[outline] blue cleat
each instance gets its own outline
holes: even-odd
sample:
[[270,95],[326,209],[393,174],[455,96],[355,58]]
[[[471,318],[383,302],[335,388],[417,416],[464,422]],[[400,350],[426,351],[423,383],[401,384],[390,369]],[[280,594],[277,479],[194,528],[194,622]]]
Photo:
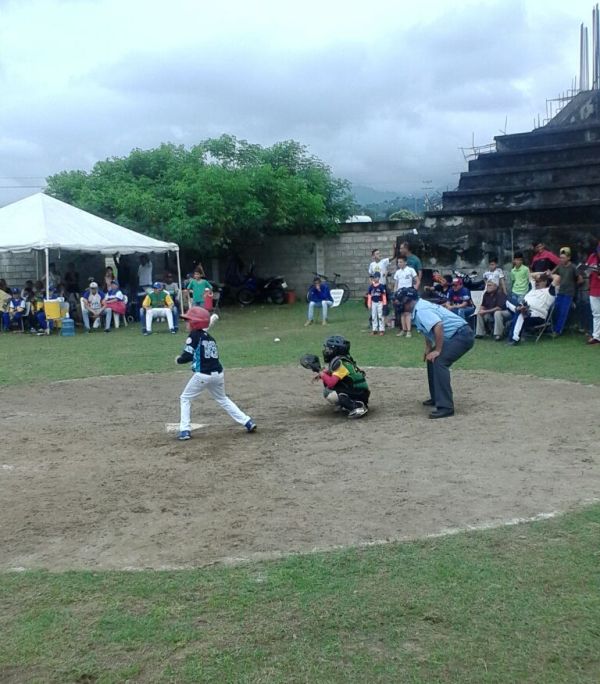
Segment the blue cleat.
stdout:
[[191,431],[187,430],[182,430],[184,431],[180,431],[180,432],[177,439],[180,441],[185,441],[191,439]]
[[251,419],[249,419],[244,426],[248,433],[252,433],[256,431],[257,430],[257,426],[255,422]]

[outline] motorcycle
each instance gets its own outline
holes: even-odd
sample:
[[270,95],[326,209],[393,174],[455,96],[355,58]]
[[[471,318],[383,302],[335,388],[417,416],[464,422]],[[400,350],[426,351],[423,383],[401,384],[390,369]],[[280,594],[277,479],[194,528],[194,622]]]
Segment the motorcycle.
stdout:
[[285,303],[286,299],[286,293],[288,286],[283,276],[273,276],[265,279],[259,277],[254,274],[254,265],[253,265],[241,284],[237,293],[237,300],[241,305],[246,306],[251,304],[256,301],[263,301],[280,305]]
[[471,271],[470,274],[467,274],[457,270],[453,271],[454,276],[462,279],[463,284],[468,290],[473,291],[478,291],[485,290],[485,282],[483,278],[475,271]]

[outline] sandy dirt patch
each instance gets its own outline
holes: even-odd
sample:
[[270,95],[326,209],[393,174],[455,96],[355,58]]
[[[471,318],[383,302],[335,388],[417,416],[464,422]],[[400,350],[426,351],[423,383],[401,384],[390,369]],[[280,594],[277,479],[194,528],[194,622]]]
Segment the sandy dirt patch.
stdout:
[[331,412],[305,370],[264,368],[228,371],[226,384],[230,396],[259,422],[259,432],[249,436],[208,398],[195,405],[194,422],[207,425],[189,442],[179,444],[165,426],[178,420],[178,396],[188,376],[182,373],[89,379],[5,389],[0,472],[0,569],[24,568],[73,569],[176,568],[389,539],[409,539],[456,528],[565,509],[593,500],[600,492],[600,457],[597,446],[600,387],[483,372],[454,372],[457,415],[449,420],[431,421],[420,401],[425,397],[425,372],[412,369],[373,369],[368,372],[372,390],[371,412],[363,420],[351,421]]

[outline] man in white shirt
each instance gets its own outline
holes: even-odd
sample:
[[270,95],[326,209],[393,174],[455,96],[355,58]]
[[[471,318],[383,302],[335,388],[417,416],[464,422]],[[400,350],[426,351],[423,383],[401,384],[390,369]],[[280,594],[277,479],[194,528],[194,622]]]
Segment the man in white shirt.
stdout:
[[522,305],[516,306],[507,300],[507,308],[514,313],[517,314],[513,324],[511,338],[509,345],[514,346],[519,344],[522,330],[524,326],[529,327],[543,324],[546,320],[549,311],[555,300],[556,289],[559,279],[556,275],[551,278],[544,274],[540,274],[535,281],[535,288],[531,290],[526,294]]
[[138,284],[141,291],[152,287],[153,279],[153,266],[146,255],[144,254],[140,256],[140,263],[138,267]]

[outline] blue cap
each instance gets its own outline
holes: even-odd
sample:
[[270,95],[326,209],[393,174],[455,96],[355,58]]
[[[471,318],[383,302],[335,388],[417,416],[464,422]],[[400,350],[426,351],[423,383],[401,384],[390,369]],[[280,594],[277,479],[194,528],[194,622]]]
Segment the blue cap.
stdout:
[[157,282],[154,282],[152,287],[155,289],[162,289],[163,287],[163,283],[161,282],[155,281]]
[[20,288],[14,287],[11,290],[12,293],[15,294],[20,294],[21,291]]

